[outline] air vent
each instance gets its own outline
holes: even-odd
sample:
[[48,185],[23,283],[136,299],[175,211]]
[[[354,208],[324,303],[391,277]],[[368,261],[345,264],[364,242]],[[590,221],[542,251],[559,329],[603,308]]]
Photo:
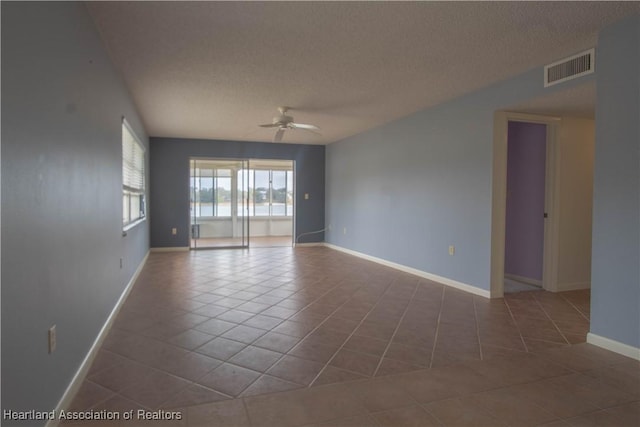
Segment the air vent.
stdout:
[[547,87],[589,74],[594,72],[595,49],[592,49],[553,63],[544,67],[544,86]]

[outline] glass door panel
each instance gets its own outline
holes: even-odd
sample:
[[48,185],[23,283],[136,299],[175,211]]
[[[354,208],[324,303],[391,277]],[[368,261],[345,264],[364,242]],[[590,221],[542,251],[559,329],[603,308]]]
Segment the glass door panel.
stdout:
[[246,181],[239,171],[248,169],[247,161],[241,160],[215,159],[191,159],[190,164],[190,189],[191,249],[214,248],[248,247],[248,220],[244,219],[246,215],[246,208],[245,195],[249,193],[245,188]]

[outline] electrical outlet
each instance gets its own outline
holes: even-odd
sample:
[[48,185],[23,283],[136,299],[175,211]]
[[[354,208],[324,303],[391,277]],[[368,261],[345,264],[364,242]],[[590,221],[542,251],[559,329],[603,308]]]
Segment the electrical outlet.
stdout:
[[48,352],[49,354],[53,353],[56,349],[56,325],[54,325],[49,328],[48,333]]
[[309,193],[305,193],[304,195],[304,199],[307,200],[310,198]]
[[455,253],[455,247],[454,245],[450,245],[449,248],[449,255],[453,256]]
[[347,233],[347,227],[344,227],[343,230],[343,234],[346,235]]
[[173,236],[177,235],[177,228],[173,227],[175,228],[172,228],[172,232],[171,230],[172,235],[175,235]]

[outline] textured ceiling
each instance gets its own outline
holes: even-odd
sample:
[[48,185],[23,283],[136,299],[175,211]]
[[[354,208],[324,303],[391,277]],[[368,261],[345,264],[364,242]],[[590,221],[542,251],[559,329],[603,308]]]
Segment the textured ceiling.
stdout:
[[292,106],[291,114],[298,122],[315,124],[321,128],[321,137],[301,130],[287,131],[282,142],[329,143],[363,131],[596,45],[597,33],[604,26],[628,15],[640,12],[640,3],[586,2],[284,2],[88,2],[88,8],[135,101],[150,136],[239,140],[270,141],[276,131],[257,127],[258,123],[269,123],[280,105]]

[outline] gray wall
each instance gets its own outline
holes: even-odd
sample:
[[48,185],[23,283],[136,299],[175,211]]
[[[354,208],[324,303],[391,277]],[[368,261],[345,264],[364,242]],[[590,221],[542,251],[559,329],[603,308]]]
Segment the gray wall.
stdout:
[[[295,197],[296,211],[296,235],[308,232],[324,229],[325,169],[325,146],[267,143],[161,138],[152,137],[150,142],[151,150],[151,184],[150,207],[152,216],[151,225],[151,247],[189,247],[189,157],[279,159],[294,160],[296,169],[296,193]],[[324,241],[324,232],[301,237],[300,243]],[[173,236],[170,230],[177,227],[177,235]],[[309,200],[304,200],[304,193],[309,193]]]
[[[540,67],[506,81],[333,144],[327,147],[327,175],[326,222],[332,226],[325,239],[330,243],[471,285],[489,291],[490,264],[493,120],[494,112],[541,94],[569,88],[595,76],[584,77],[544,90],[542,81],[543,71]],[[448,245],[455,245],[455,256],[448,254]]]
[[595,159],[594,172],[594,208],[593,212],[591,332],[636,347],[640,347],[640,168],[639,160],[640,132],[640,18],[636,17],[607,28],[600,34],[596,64],[598,72],[597,91]]
[[[2,287],[2,409],[23,410],[52,410],[58,402],[128,282],[148,250],[148,221],[131,230],[126,238],[121,237],[122,164],[121,157],[121,116],[126,116],[140,137],[146,142],[145,133],[123,84],[113,68],[83,3],[56,3],[2,2]],[[57,350],[49,356],[47,349],[47,329],[57,323]],[[118,265],[122,256],[124,269]]]

